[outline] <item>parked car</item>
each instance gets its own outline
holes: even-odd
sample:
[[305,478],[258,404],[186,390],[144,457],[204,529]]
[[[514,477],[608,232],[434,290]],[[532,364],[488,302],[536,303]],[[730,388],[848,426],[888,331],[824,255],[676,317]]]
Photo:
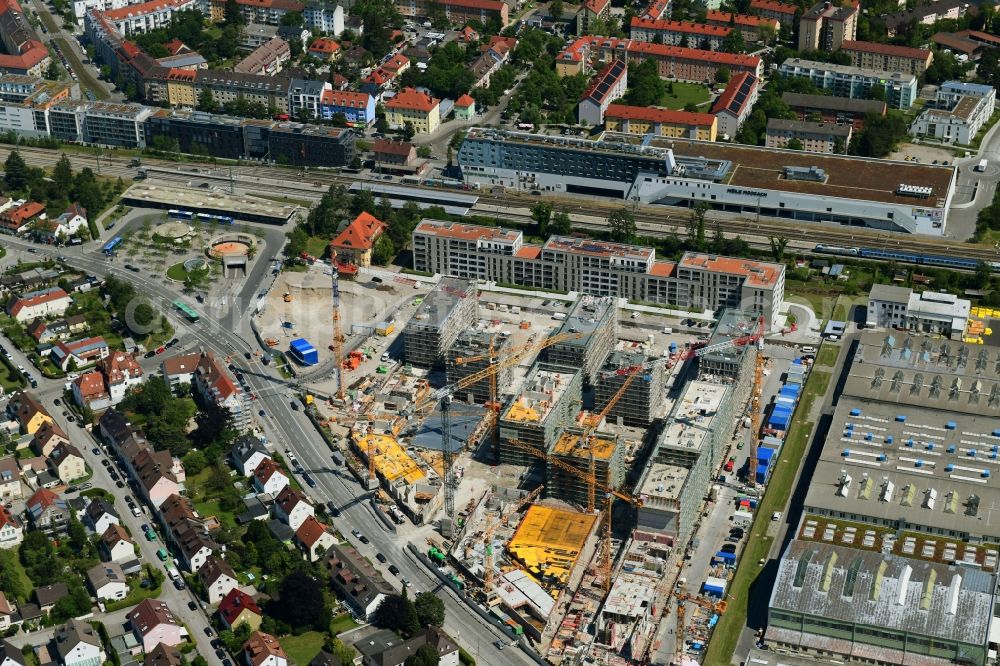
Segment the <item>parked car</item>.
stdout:
[[384,563],[388,562],[386,556],[382,553],[380,552],[376,554],[376,558],[379,562]]
[[398,568],[394,564],[390,564],[388,568],[389,572],[393,575],[398,575],[400,572]]
[[193,601],[189,601],[187,605],[190,611],[197,611],[197,604]]
[[726,543],[720,548],[721,552],[726,553],[733,554],[736,552],[737,546],[731,543]]

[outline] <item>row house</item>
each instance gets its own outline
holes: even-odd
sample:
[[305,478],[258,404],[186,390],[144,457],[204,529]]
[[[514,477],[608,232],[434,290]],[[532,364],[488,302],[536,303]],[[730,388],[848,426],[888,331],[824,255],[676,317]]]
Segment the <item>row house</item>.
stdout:
[[60,287],[50,287],[45,289],[26,293],[19,296],[13,296],[8,302],[6,308],[8,314],[19,322],[24,323],[40,317],[50,317],[62,315],[68,307],[72,304],[72,300],[67,292]]
[[53,343],[58,340],[86,331],[89,327],[85,315],[80,314],[53,321],[46,321],[39,316],[34,319],[26,326],[26,332],[40,344]]
[[772,41],[777,37],[780,30],[781,24],[777,19],[743,14],[739,14],[709,9],[706,15],[706,24],[712,26],[730,27],[739,30],[744,41],[748,43],[765,42]]
[[193,573],[198,571],[205,563],[209,557],[219,550],[219,546],[209,532],[205,521],[195,509],[188,498],[175,494],[167,498],[159,507],[158,517],[167,540],[176,550],[185,569]]
[[630,25],[630,37],[635,40],[647,42],[657,42],[668,45],[689,47],[713,51],[719,51],[732,30],[728,26],[710,25],[685,21],[644,19],[639,17],[632,17]]

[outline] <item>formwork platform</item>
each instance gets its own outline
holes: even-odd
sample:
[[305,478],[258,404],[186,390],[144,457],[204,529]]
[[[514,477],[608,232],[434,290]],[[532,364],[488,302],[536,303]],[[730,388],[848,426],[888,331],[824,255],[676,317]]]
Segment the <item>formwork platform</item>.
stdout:
[[508,545],[508,553],[530,573],[547,585],[565,585],[588,538],[595,528],[598,516],[539,505],[531,505]]
[[407,484],[413,484],[423,479],[425,474],[414,459],[408,455],[403,447],[391,436],[379,434],[369,434],[357,438],[357,447],[366,456],[370,450],[374,452],[374,463],[377,474],[391,483],[402,478]]
[[[550,455],[557,457],[564,463],[578,469],[582,475],[588,474],[591,454],[594,458],[594,467],[597,487],[609,487],[617,489],[625,478],[622,450],[618,438],[611,434],[597,433],[587,443],[578,432],[564,432],[551,449]],[[547,496],[560,499],[585,507],[589,500],[589,490],[587,482],[582,476],[573,474],[556,465],[547,464],[545,472],[545,483]]]
[[500,425],[500,457],[502,463],[529,466],[537,464],[541,461],[510,442],[515,439],[542,451],[548,451],[564,428],[572,424],[572,419],[581,396],[581,373],[571,368],[536,363],[529,372],[522,389],[508,404],[501,414]]

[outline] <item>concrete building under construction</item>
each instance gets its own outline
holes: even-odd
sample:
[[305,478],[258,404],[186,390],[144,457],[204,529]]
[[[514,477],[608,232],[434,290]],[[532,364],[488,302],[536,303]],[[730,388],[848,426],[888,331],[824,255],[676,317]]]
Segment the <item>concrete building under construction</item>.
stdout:
[[618,336],[618,323],[616,299],[609,297],[596,298],[589,296],[583,296],[574,303],[565,320],[555,334],[581,334],[579,338],[566,340],[548,347],[547,358],[550,363],[583,369],[585,383],[593,385],[606,356],[614,349]]
[[471,329],[477,321],[477,290],[472,282],[455,278],[445,277],[423,301],[403,331],[405,358],[406,362],[419,367],[431,367],[439,364],[444,358],[447,351],[462,332]]
[[528,453],[511,442],[517,440],[543,452],[548,452],[566,428],[573,424],[582,394],[582,373],[578,369],[543,363],[535,363],[529,371],[520,391],[507,404],[501,413],[500,422],[500,463],[528,466],[540,464],[541,459]]
[[735,379],[748,374],[752,369],[756,359],[757,347],[749,340],[755,333],[763,333],[759,314],[730,309],[722,313],[706,347],[707,352],[699,357],[698,366],[699,377],[711,376],[726,379]]
[[547,587],[561,589],[569,582],[574,569],[587,541],[593,534],[598,522],[597,515],[563,510],[558,508],[536,504],[529,507],[507,546],[507,552],[511,559]]
[[619,488],[624,481],[625,473],[622,448],[617,435],[605,433],[593,433],[588,442],[583,440],[580,432],[565,431],[556,442],[549,453],[550,457],[579,470],[580,474],[574,474],[555,463],[547,462],[545,473],[546,496],[559,499],[584,507],[588,506],[589,498],[589,489],[586,477],[589,472],[591,455],[593,456],[596,485],[596,500],[599,507],[604,495],[601,487]]
[[[462,331],[446,353],[446,361],[447,383],[452,384],[490,366],[491,344],[493,358],[502,358],[510,347],[511,336],[477,330]],[[486,378],[466,388],[457,398],[464,399],[470,396],[469,402],[484,403],[490,400],[490,379]],[[499,391],[510,385],[513,372],[513,367],[505,367],[496,374],[496,383]],[[477,358],[477,360],[458,364],[459,359]]]
[[607,404],[616,396],[635,368],[646,365],[631,382],[617,402],[605,416],[610,423],[619,421],[626,426],[648,427],[656,416],[664,401],[665,383],[663,358],[656,362],[640,352],[615,351],[608,355],[595,384],[595,397],[594,412],[602,412]]

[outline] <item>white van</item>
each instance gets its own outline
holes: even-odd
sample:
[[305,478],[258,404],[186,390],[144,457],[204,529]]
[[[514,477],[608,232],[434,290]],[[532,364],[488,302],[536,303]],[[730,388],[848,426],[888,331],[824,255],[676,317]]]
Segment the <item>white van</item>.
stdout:
[[166,569],[168,575],[171,580],[177,580],[180,576],[176,569],[172,567]]
[[801,352],[804,353],[808,354],[812,354],[816,353],[817,349],[815,347],[811,346],[806,346],[801,348]]

